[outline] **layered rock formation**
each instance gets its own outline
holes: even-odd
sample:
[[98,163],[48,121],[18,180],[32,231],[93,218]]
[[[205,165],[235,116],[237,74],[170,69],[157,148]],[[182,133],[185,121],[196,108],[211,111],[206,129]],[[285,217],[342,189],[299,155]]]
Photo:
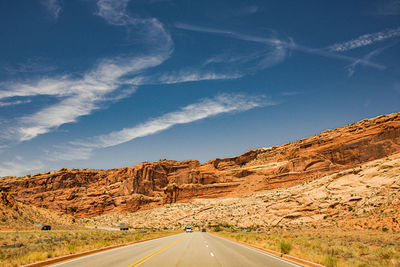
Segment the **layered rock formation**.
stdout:
[[307,181],[316,179],[331,173],[351,168],[372,160],[383,158],[400,151],[400,112],[366,120],[333,130],[327,130],[318,135],[276,147],[253,150],[236,157],[212,160],[203,164],[195,160],[183,161],[161,160],[157,162],[145,162],[135,166],[117,169],[103,170],[81,169],[62,169],[55,172],[35,175],[31,177],[9,178],[0,178],[0,189],[12,195],[15,199],[42,207],[74,215],[78,217],[89,217],[111,212],[131,212],[170,203],[189,201],[194,198],[209,198],[247,195],[262,190],[292,186]]
[[199,228],[217,226],[235,229],[239,228],[268,229],[275,227],[295,228],[301,226],[333,226],[370,229],[380,229],[384,231],[400,231],[400,215],[398,211],[400,207],[400,153],[381,159],[375,160],[351,169],[328,175],[316,180],[290,187],[265,191],[253,194],[249,196],[212,199],[199,199],[186,203],[177,203],[156,208],[123,215],[116,213],[103,215],[89,219],[93,225],[106,226],[117,226],[121,222],[125,222],[136,228],[162,228],[166,227],[181,228],[189,224]]

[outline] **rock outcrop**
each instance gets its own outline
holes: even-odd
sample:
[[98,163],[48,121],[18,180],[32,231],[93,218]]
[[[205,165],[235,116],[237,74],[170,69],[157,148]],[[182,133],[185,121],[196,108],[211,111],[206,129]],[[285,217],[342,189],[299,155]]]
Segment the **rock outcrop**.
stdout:
[[264,191],[247,196],[211,199],[197,199],[191,202],[166,205],[162,207],[125,214],[116,213],[106,214],[88,219],[91,224],[102,226],[116,226],[123,221],[136,228],[181,228],[189,224],[201,228],[219,225],[228,229],[249,228],[266,230],[276,227],[295,228],[303,226],[326,227],[332,229],[336,227],[355,229],[377,229],[396,232],[400,232],[400,215],[398,211],[400,207],[400,152],[385,158],[369,162],[354,168],[325,176],[319,179],[290,187]]
[[0,178],[0,190],[9,194],[19,201],[80,217],[90,217],[112,212],[131,212],[177,202],[185,202],[195,198],[208,198],[242,196],[262,190],[287,187],[322,177],[332,173],[352,168],[366,162],[386,157],[400,151],[400,112],[377,117],[332,130],[325,131],[318,135],[280,146],[253,150],[236,157],[212,160],[203,164],[195,160],[182,161],[162,160],[155,162],[145,162],[132,167],[106,170],[80,169],[64,169],[54,172],[49,172],[28,177]]

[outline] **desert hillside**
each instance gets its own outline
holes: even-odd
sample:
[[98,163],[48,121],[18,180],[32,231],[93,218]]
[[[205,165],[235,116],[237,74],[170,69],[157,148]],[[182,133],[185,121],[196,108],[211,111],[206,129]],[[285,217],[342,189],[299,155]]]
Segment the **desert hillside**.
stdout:
[[0,192],[0,230],[16,229],[20,230],[25,228],[30,230],[36,224],[40,224],[44,225],[46,224],[50,224],[57,227],[57,225],[65,227],[69,225],[71,226],[75,224],[75,219],[71,215],[67,215],[59,212],[53,211],[27,204],[23,204],[16,200],[10,195],[4,192]]
[[219,226],[238,228],[247,228],[294,227],[306,225],[325,226],[334,226],[370,229],[380,229],[394,231],[400,231],[400,215],[398,211],[400,207],[400,153],[383,159],[373,161],[352,169],[325,176],[320,179],[304,183],[288,188],[272,190],[257,193],[250,196],[219,199],[197,199],[190,203],[177,203],[158,208],[124,215],[118,213],[99,216],[89,219],[91,223],[99,225],[117,225],[121,222],[126,222],[135,227],[179,227],[189,224],[205,227]]
[[[334,188],[336,179],[329,174],[347,170],[351,172],[355,171],[368,177],[361,165],[378,159],[382,159],[400,152],[400,112],[365,120],[333,130],[327,130],[315,136],[279,146],[249,151],[239,156],[222,159],[215,159],[202,164],[195,160],[182,161],[162,160],[158,162],[146,162],[130,167],[106,170],[80,169],[66,169],[23,177],[0,177],[0,189],[19,201],[55,211],[73,215],[77,217],[90,217],[117,212],[127,213],[157,207],[165,204],[190,202],[194,199],[227,198],[220,203],[238,200],[234,197],[251,195],[260,191],[292,187],[286,191],[275,191],[281,193],[269,193],[264,197],[247,197],[246,201],[254,201],[254,214],[259,214],[243,225],[256,224],[266,221],[275,225],[285,220],[303,221],[320,219],[326,216],[334,216],[340,206],[333,195],[345,189],[345,185],[337,184],[338,189]],[[347,201],[351,204],[358,205],[368,200],[362,197],[349,185],[348,191],[354,191]],[[312,187],[317,190],[316,184],[326,188],[327,192],[317,191],[325,201],[315,201],[319,207],[315,206],[313,198],[320,196],[309,193]],[[253,212],[238,208],[236,213],[229,215],[234,221],[243,212]],[[195,204],[209,201],[212,206],[214,200],[196,200]],[[229,213],[232,209],[224,210],[222,205],[219,214]],[[303,184],[321,177],[326,177],[310,184]],[[296,193],[292,190],[301,190],[308,187],[303,193]],[[344,171],[348,178],[357,179]],[[317,213],[319,209],[327,210],[322,214]],[[217,211],[211,208],[206,214]],[[366,192],[375,188],[371,185]],[[207,208],[209,204],[204,204],[202,208]],[[187,205],[193,204],[181,204],[183,208]],[[259,208],[259,203],[265,203]],[[277,211],[271,213],[271,208]],[[286,208],[292,212],[285,212]],[[286,214],[284,218],[280,214]],[[328,184],[332,189],[327,188]]]

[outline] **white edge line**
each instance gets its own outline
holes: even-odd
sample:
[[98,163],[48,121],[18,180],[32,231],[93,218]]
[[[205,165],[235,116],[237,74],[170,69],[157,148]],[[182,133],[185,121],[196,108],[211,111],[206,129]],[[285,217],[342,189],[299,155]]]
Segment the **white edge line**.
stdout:
[[[52,267],[58,266],[69,263],[76,261],[94,256],[100,255],[106,253],[122,249],[137,245],[141,245],[141,244],[153,241],[157,241],[157,240],[170,237],[180,235],[178,234],[176,235],[168,236],[142,242],[137,243],[129,245],[116,248],[96,253],[95,253],[88,255],[65,261],[51,265],[49,266]],[[67,256],[69,255],[64,255]]]
[[259,253],[265,255],[275,258],[286,263],[290,264],[294,266],[301,267],[303,267],[303,265],[300,265],[286,260],[271,254],[263,252],[254,248],[238,243],[215,235],[211,235],[217,237],[223,240],[225,240],[237,245],[244,247],[248,249]]

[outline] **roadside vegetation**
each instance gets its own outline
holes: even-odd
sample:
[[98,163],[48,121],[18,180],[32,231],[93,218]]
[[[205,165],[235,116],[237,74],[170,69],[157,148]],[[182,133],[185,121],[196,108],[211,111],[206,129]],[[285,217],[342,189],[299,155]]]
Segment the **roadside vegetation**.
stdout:
[[243,242],[297,257],[330,267],[352,267],[387,266],[397,267],[400,266],[400,233],[377,230],[344,229],[332,228],[317,229],[311,228],[286,230],[280,229],[273,229],[261,232],[255,231],[247,232],[230,228],[224,228],[218,227],[216,234],[224,237]]
[[95,230],[74,230],[72,231],[49,231],[43,232],[39,231],[29,232],[6,232],[0,233],[0,266],[18,266],[44,260],[50,258],[82,252],[114,245],[128,243],[145,239],[165,236],[177,233],[176,231],[157,231],[153,230],[141,231],[117,231]]

